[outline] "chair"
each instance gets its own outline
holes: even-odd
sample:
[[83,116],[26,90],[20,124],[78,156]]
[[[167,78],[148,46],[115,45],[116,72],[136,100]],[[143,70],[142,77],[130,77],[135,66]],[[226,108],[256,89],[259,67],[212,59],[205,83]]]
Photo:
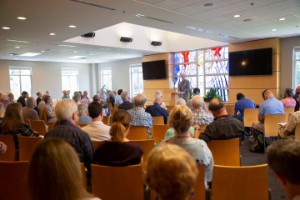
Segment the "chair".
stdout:
[[169,126],[167,125],[153,125],[152,130],[153,130],[152,133],[153,138],[155,142],[155,144],[157,144],[161,142],[164,138],[166,133],[169,128]]
[[146,161],[149,153],[150,153],[150,152],[154,147],[154,140],[152,139],[149,139],[145,140],[132,140],[132,141],[137,143],[142,147],[143,151],[143,161]]
[[214,160],[214,164],[216,165],[235,166],[240,166],[240,139],[238,138],[232,138],[234,139],[220,140],[212,140],[208,142],[208,146],[212,153]]
[[250,166],[240,166],[242,167],[234,166],[221,166],[215,165],[213,172],[212,191],[211,200],[269,200],[268,183],[268,167],[266,163],[262,165]]
[[245,108],[244,111],[244,117],[243,115],[244,125],[246,127],[252,127],[253,123],[258,122],[258,110],[260,109],[256,108]]
[[92,192],[94,195],[106,200],[126,199],[127,200],[139,200],[144,199],[144,194],[143,175],[142,168],[140,164],[136,165],[121,167],[116,167],[104,166],[92,164],[91,166],[92,188]]
[[264,124],[264,150],[266,147],[266,137],[277,137],[278,135],[278,130],[279,128],[278,123],[280,123],[285,122],[286,118],[286,115],[284,114],[267,114],[265,115]]
[[107,125],[110,125],[110,116],[103,116],[102,122]]
[[286,120],[285,120],[287,123],[289,115],[292,113],[294,113],[294,107],[284,107],[284,112],[286,115]]
[[84,163],[80,163],[81,165],[82,177],[83,181],[83,185],[86,190],[87,188],[87,183],[88,185],[87,180],[86,169],[84,165]]
[[24,119],[23,122],[30,127],[31,127],[31,124],[29,119]]
[[164,125],[164,120],[163,116],[152,116],[153,121],[153,125]]
[[176,106],[166,106],[167,108],[168,113],[172,112],[170,111]]
[[45,123],[45,121],[41,120],[31,120],[31,128],[32,130],[37,132],[41,135],[45,135],[47,131],[47,127]]
[[94,151],[104,142],[102,141],[93,141],[92,139],[92,143]]
[[295,131],[295,140],[296,140],[300,141],[300,124],[299,122],[296,126]]
[[57,122],[49,122],[47,123],[48,127],[48,132],[52,130],[54,127],[56,123]]
[[229,115],[234,115],[234,109],[235,105],[233,104],[225,104],[227,112]]
[[4,142],[8,147],[6,153],[2,155],[0,155],[0,161],[14,161],[16,160],[15,155],[15,144],[13,138],[13,136],[11,135],[0,135],[0,141]]
[[207,125],[201,125],[199,130],[195,130],[194,133],[194,138],[199,138],[199,135],[205,131]]
[[6,200],[17,200],[15,199],[29,200],[30,198],[28,189],[27,178],[29,163],[28,161],[21,161],[23,162],[15,161],[12,161],[8,162],[0,162],[0,189],[1,199]]
[[131,126],[128,134],[127,137],[130,140],[146,140],[147,138],[147,132],[146,127],[142,126]]
[[40,112],[40,120],[43,120],[46,124],[48,120],[47,117],[47,113],[45,109],[41,109]]
[[78,124],[80,127],[84,127],[88,125],[89,124]]
[[118,110],[118,104],[116,102],[113,107],[113,110]]
[[116,112],[119,110],[110,110],[110,114],[112,117],[115,113]]
[[42,142],[42,138],[40,137],[34,137],[18,136],[19,144],[19,161],[30,161],[31,159],[31,157],[36,147],[41,140]]

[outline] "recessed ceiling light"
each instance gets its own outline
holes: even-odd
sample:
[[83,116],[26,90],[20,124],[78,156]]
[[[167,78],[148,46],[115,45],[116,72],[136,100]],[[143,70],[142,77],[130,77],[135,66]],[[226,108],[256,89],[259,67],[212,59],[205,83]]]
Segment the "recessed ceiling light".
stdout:
[[49,33],[50,36],[55,36],[57,34],[53,33]]
[[46,51],[43,50],[40,52],[44,53]]
[[234,15],[234,18],[239,18],[240,16],[241,15],[238,14]]
[[57,45],[61,47],[67,47],[73,48],[77,47],[72,45],[68,45],[60,44],[62,45]]
[[5,26],[1,28],[4,30],[10,30],[10,27],[7,27]]
[[70,25],[67,27],[72,28],[76,28],[78,27],[74,25]]
[[93,56],[95,54],[90,54],[88,55]]
[[24,43],[30,43],[27,41],[23,41],[15,40],[7,39],[7,41],[11,42]]
[[19,49],[21,47],[19,46],[15,46],[16,49]]
[[18,16],[20,17],[17,17],[17,19],[22,20],[26,20],[27,18],[22,16]]
[[28,52],[23,54],[19,55],[21,56],[30,57],[36,56],[41,54],[40,53]]
[[287,19],[283,17],[278,19],[280,21],[285,21]]
[[136,17],[145,17],[145,15],[143,14],[136,14]]
[[272,29],[273,32],[277,31],[277,29],[273,28],[275,29]]

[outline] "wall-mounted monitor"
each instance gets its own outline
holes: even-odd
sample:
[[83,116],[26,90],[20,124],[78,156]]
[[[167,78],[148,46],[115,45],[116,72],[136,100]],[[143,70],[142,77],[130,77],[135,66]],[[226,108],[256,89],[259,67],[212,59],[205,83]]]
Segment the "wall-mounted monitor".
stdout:
[[165,79],[167,78],[166,67],[166,61],[164,60],[157,60],[159,61],[144,62],[142,63],[143,75],[143,80],[150,80]]
[[263,49],[259,49],[243,51],[234,52],[230,52],[229,55],[229,76],[237,76],[258,75],[272,75],[272,48],[265,48]]

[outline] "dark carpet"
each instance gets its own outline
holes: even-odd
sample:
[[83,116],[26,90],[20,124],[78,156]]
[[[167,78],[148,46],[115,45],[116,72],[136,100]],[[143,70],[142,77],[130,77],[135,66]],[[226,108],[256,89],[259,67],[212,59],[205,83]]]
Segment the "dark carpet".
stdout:
[[[263,153],[254,153],[249,151],[251,144],[247,139],[241,146],[240,148],[241,154],[241,165],[243,166],[256,165],[263,164],[267,163],[267,159],[265,154]],[[274,200],[288,200],[284,192],[277,181],[276,180],[275,176],[273,174],[272,170],[269,170],[269,187],[271,190],[271,199]]]

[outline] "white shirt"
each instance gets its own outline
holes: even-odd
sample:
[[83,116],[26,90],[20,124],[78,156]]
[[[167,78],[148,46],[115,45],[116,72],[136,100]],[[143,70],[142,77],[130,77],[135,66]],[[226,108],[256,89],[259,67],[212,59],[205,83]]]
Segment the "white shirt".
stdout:
[[96,141],[102,141],[110,139],[109,130],[110,132],[110,126],[105,125],[102,121],[96,121],[92,122],[86,126],[82,127],[82,130],[86,132],[90,136],[91,140]]

